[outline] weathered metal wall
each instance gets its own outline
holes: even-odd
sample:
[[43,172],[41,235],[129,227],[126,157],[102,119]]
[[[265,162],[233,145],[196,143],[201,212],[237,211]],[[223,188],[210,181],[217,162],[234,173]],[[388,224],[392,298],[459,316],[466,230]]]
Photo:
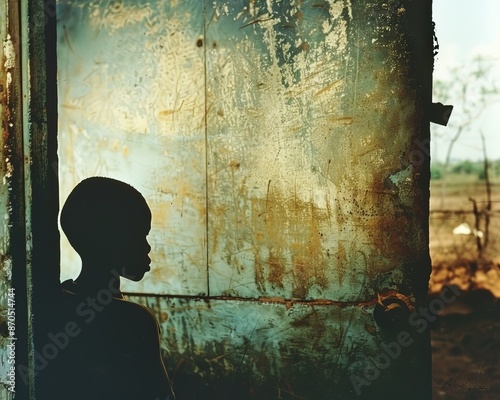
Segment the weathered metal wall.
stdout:
[[[348,399],[353,398],[428,399],[430,358],[428,336],[411,331],[411,344],[361,390],[359,397],[352,377],[364,377],[367,364],[401,333],[402,326],[377,326],[372,315],[379,294],[404,294],[410,309],[424,300],[430,268],[428,253],[428,159],[421,143],[427,143],[432,61],[431,3],[417,0],[365,1],[160,1],[85,2],[68,0],[59,2],[58,45],[60,173],[62,201],[79,180],[95,174],[126,180],[144,193],[153,211],[152,249],[153,271],[138,285],[126,284],[125,290],[151,294],[132,298],[155,309],[162,324],[167,366],[179,398],[266,398]],[[77,258],[63,245],[63,278],[77,274]]]
[[348,301],[372,298],[378,289],[391,287],[412,269],[420,267],[427,249],[425,202],[416,179],[422,166],[412,164],[410,154],[416,136],[421,134],[422,107],[411,64],[414,60],[407,39],[406,22],[409,12],[404,5],[412,2],[355,2],[347,1],[271,2],[219,1],[207,10],[206,50],[207,58],[208,218],[208,241],[211,294],[251,297],[266,295],[299,298],[325,298]]
[[26,261],[27,241],[26,215],[29,215],[30,208],[25,206],[25,168],[23,128],[25,98],[22,94],[22,84],[21,45],[22,39],[20,21],[20,7],[18,3],[0,1],[0,109],[2,133],[0,140],[0,212],[1,218],[0,231],[0,399],[11,399],[16,392],[16,398],[28,397],[29,388],[19,384],[19,374],[13,369],[19,362],[27,365],[29,348],[28,325],[28,306],[29,302]]
[[430,372],[426,348],[428,344],[425,334],[408,331],[408,346],[402,346],[401,352],[381,368],[373,368],[374,359],[382,365],[386,346],[394,346],[399,332],[382,332],[374,322],[372,314],[374,303],[339,304],[320,301],[307,303],[282,301],[275,299],[245,300],[225,299],[192,299],[130,296],[130,300],[146,305],[155,311],[163,332],[162,346],[165,350],[164,358],[174,391],[179,399],[342,399],[429,399]]

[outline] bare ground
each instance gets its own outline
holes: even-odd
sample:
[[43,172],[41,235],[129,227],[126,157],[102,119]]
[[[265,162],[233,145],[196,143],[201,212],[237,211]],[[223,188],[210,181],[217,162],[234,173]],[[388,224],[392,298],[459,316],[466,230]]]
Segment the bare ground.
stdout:
[[488,290],[480,289],[471,291],[463,292],[456,301],[448,306],[439,317],[433,331],[431,331],[431,337],[433,360],[433,400],[487,400],[500,399],[500,300],[496,299]]
[[[433,360],[433,400],[500,400],[500,213],[500,187],[495,186],[493,193],[493,204],[487,248],[483,251],[479,251],[477,236],[472,232],[468,235],[453,234],[453,230],[461,224],[466,223],[473,232],[476,222],[469,197],[476,198],[479,208],[484,207],[486,199],[481,185],[456,185],[448,188],[446,196],[441,203],[439,182],[431,187],[430,249],[433,262],[433,270],[430,282],[430,300],[439,295],[444,285],[454,284],[462,290],[462,294],[440,314],[431,333]],[[480,230],[484,230],[484,218],[481,222]],[[484,244],[484,235],[480,241]]]

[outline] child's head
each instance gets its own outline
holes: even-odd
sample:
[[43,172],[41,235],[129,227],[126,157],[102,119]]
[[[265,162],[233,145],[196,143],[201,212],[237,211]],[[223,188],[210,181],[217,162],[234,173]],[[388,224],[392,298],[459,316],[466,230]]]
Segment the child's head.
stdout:
[[151,226],[151,213],[142,195],[130,185],[117,180],[101,177],[93,177],[84,180],[77,185],[70,194],[61,211],[61,226],[69,241],[81,257],[85,265],[105,265],[110,271],[114,269],[121,275],[132,280],[140,280],[149,269],[150,259],[148,255],[150,248],[146,238]]

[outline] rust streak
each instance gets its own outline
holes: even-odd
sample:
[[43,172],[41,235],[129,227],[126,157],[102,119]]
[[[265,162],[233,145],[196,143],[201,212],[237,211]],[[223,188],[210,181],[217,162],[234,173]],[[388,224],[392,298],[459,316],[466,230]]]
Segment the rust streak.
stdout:
[[[292,305],[320,306],[336,306],[341,308],[350,306],[357,307],[368,307],[373,306],[378,303],[379,296],[383,299],[387,297],[396,297],[401,298],[402,295],[396,290],[392,289],[379,291],[373,299],[362,301],[341,301],[326,299],[313,299],[309,300],[293,299],[289,299],[282,297],[269,297],[261,296],[257,298],[230,296],[214,296],[178,295],[157,294],[145,293],[133,293],[123,292],[124,296],[129,297],[155,297],[187,299],[199,301],[203,301],[207,303],[211,301],[230,301],[251,302],[277,304],[285,305],[288,310]],[[413,295],[403,297],[409,302]]]
[[164,118],[170,115],[172,115],[181,110],[184,103],[184,100],[179,107],[180,108],[175,109],[171,109],[163,110],[159,112],[159,116]]
[[333,117],[326,115],[328,116],[324,116],[327,118],[331,121],[343,125],[352,125],[354,120],[353,117]]
[[163,110],[159,112],[159,116],[162,117],[166,117],[173,114],[178,111],[180,110],[178,109],[176,110]]
[[[367,301],[351,301],[345,302],[326,299],[301,300],[289,299],[278,297],[260,297],[256,299],[246,299],[265,303],[278,304],[282,304],[289,308],[294,305],[323,306],[333,306],[346,307],[348,306],[365,307],[373,306],[378,303],[380,293],[377,293],[376,297]],[[381,297],[383,298],[395,296],[401,296],[396,290],[392,290],[383,291]],[[224,300],[230,300],[232,297],[225,297]]]
[[316,97],[325,92],[326,92],[331,89],[334,88],[339,85],[342,81],[342,79],[340,79],[335,81],[329,85],[326,86],[319,91],[313,96]]
[[268,183],[267,187],[266,200],[265,207],[265,211],[259,214],[258,216],[260,217],[265,214],[267,213],[269,198],[270,188],[271,180],[269,180]]
[[251,21],[241,26],[239,29],[242,29],[254,24],[265,22],[272,20],[274,18],[270,17],[272,18],[262,19],[258,18]]

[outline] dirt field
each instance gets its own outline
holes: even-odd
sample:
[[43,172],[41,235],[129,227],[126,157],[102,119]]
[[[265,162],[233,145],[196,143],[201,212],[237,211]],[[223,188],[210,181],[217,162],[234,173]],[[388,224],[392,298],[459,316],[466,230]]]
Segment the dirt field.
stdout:
[[[492,210],[490,214],[489,239],[485,250],[478,252],[478,236],[484,246],[485,235],[484,216],[481,221],[479,235],[473,232],[476,222],[470,197],[476,199],[479,211],[486,205],[485,183],[469,177],[455,177],[447,183],[444,192],[440,181],[432,181],[431,189],[430,250],[433,263],[433,271],[430,283],[431,299],[438,295],[444,284],[455,284],[464,292],[456,301],[448,306],[439,317],[437,325],[431,335],[433,354],[433,400],[487,400],[500,399],[500,185],[496,184],[492,187]],[[453,234],[454,229],[465,223],[469,226],[470,234]],[[462,225],[460,231],[467,232],[466,226]]]
[[433,400],[487,400],[500,399],[500,301],[496,299],[486,290],[476,290],[465,293],[440,316],[438,325],[431,334],[433,357]]

